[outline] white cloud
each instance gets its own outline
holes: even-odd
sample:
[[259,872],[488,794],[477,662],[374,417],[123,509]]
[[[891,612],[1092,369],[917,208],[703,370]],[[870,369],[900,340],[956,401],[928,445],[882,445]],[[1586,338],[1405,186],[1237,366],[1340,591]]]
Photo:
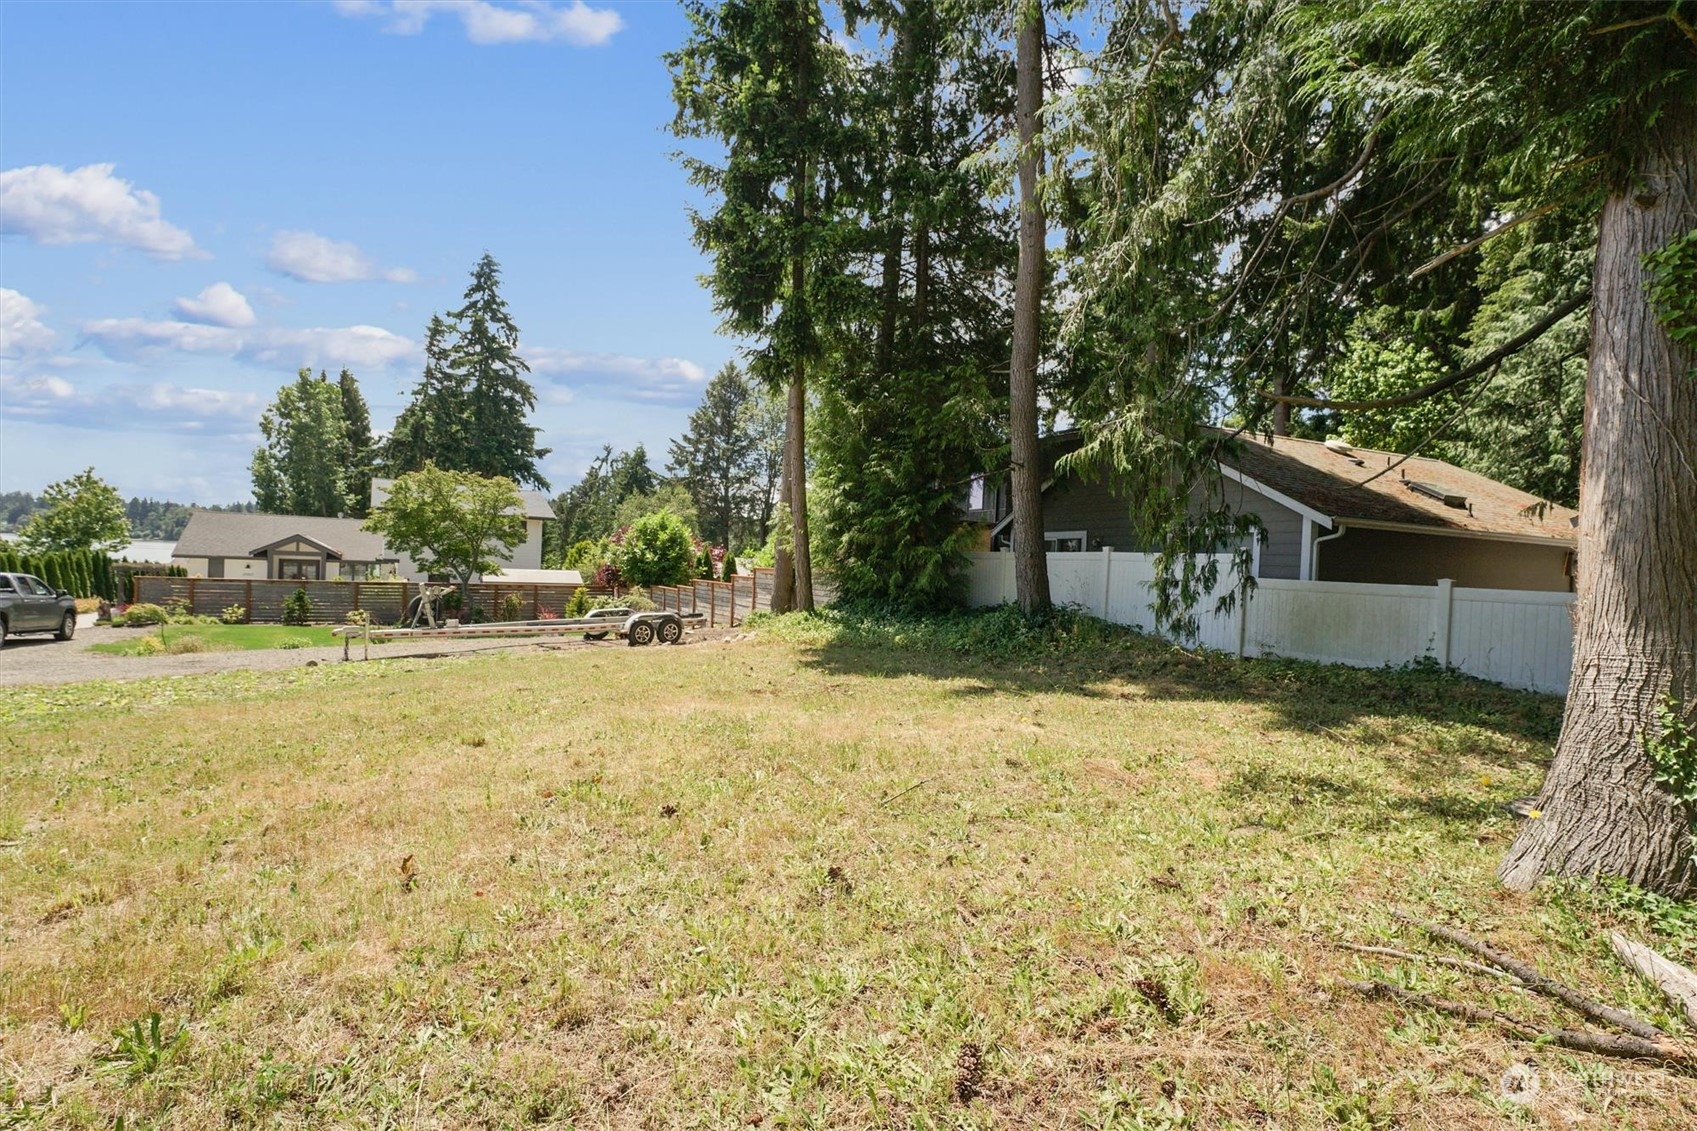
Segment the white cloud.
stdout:
[[309,231],[281,231],[274,237],[266,262],[271,269],[299,281],[318,283],[345,282],[378,279],[399,283],[411,283],[417,280],[417,274],[408,268],[381,268],[354,244],[336,241]]
[[43,352],[51,348],[57,339],[57,334],[39,319],[46,310],[18,291],[8,288],[0,288],[0,358],[15,359]]
[[40,423],[53,423],[104,430],[161,431],[198,434],[250,432],[264,405],[263,397],[251,393],[180,386],[163,382],[139,384],[120,383],[82,389],[56,375],[24,377],[0,373],[0,416]]
[[439,13],[458,17],[470,42],[485,45],[525,42],[564,42],[577,46],[598,46],[607,43],[624,25],[619,13],[608,8],[596,9],[578,0],[559,6],[539,0],[522,0],[504,4],[481,0],[336,0],[336,8],[345,15],[388,17],[384,31],[408,36],[420,33],[431,17]]
[[244,328],[130,318],[99,320],[83,324],[82,334],[113,359],[126,360],[161,351],[218,356],[288,371],[302,366],[329,367],[346,365],[357,370],[381,369],[418,357],[416,344],[380,327],[361,325],[342,328]]
[[548,347],[531,347],[521,351],[535,376],[570,386],[597,388],[610,395],[625,399],[655,403],[687,403],[699,398],[708,375],[701,366],[689,360],[675,357],[649,358],[600,353],[588,353]]
[[186,231],[162,220],[159,197],[113,175],[114,164],[91,164],[69,171],[54,165],[29,166],[0,172],[0,233],[22,235],[41,244],[54,245],[98,241],[136,248],[160,260],[207,258]]
[[220,281],[205,288],[194,298],[178,298],[173,305],[173,312],[184,321],[231,328],[249,327],[255,323],[256,317],[246,298],[228,283]]

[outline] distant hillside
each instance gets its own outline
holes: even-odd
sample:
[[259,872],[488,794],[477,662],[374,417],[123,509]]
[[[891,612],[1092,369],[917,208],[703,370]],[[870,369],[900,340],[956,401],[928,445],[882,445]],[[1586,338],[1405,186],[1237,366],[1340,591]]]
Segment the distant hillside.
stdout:
[[[136,541],[175,541],[181,534],[195,508],[191,505],[149,498],[130,498],[125,507],[130,524],[132,539]],[[17,530],[40,507],[39,500],[29,492],[11,491],[0,493],[0,531],[9,532]],[[212,510],[252,513],[257,509],[253,502],[198,508]]]

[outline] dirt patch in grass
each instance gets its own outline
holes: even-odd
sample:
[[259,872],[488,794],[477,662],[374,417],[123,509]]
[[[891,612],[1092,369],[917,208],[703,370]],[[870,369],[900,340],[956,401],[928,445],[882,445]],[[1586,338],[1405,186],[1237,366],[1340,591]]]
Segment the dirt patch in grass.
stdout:
[[[1351,996],[1338,983],[1366,972],[1546,1021],[1560,1018],[1542,1002],[1456,970],[1346,953],[1338,940],[1423,947],[1388,915],[1392,906],[1459,920],[1595,995],[1674,1024],[1648,992],[1614,963],[1597,931],[1617,923],[1692,961],[1697,934],[1675,909],[1601,889],[1508,894],[1491,877],[1513,820],[1501,804],[1532,790],[1548,757],[1553,703],[1434,675],[1195,661],[1149,642],[1119,642],[1029,662],[985,662],[821,634],[690,648],[605,649],[359,665],[42,692],[0,734],[0,1094],[11,1111],[47,1126],[296,1125],[1339,1127],[1687,1127],[1697,1116],[1693,1081],[1508,1041],[1498,1033]],[[1522,1069],[1539,1077],[1531,1104],[1502,1081]],[[162,1047],[149,1049],[145,1020],[158,1012]],[[108,1037],[143,1020],[141,1044]]]

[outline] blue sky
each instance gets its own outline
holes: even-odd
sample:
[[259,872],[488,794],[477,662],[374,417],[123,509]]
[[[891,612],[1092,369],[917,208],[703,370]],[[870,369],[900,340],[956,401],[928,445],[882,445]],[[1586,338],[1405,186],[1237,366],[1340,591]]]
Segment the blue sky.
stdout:
[[539,398],[547,474],[557,489],[575,480],[602,444],[645,445],[658,466],[711,373],[735,355],[697,278],[709,265],[692,247],[686,209],[697,198],[672,158],[670,82],[660,55],[683,41],[686,21],[673,3],[475,1],[414,3],[76,4],[6,0],[0,21],[0,490],[32,490],[91,465],[123,493],[215,504],[245,498],[259,412],[300,365],[355,371],[384,430],[418,374],[418,345],[430,313],[457,306],[472,265],[485,249],[496,255]]

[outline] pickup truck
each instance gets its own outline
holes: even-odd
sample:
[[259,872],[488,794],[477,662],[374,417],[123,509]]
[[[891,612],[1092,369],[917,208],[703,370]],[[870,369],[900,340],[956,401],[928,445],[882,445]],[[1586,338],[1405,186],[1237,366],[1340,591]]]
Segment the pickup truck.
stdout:
[[0,648],[9,636],[26,633],[53,633],[60,641],[71,640],[76,628],[76,601],[66,590],[56,590],[32,575],[16,573],[0,573]]

